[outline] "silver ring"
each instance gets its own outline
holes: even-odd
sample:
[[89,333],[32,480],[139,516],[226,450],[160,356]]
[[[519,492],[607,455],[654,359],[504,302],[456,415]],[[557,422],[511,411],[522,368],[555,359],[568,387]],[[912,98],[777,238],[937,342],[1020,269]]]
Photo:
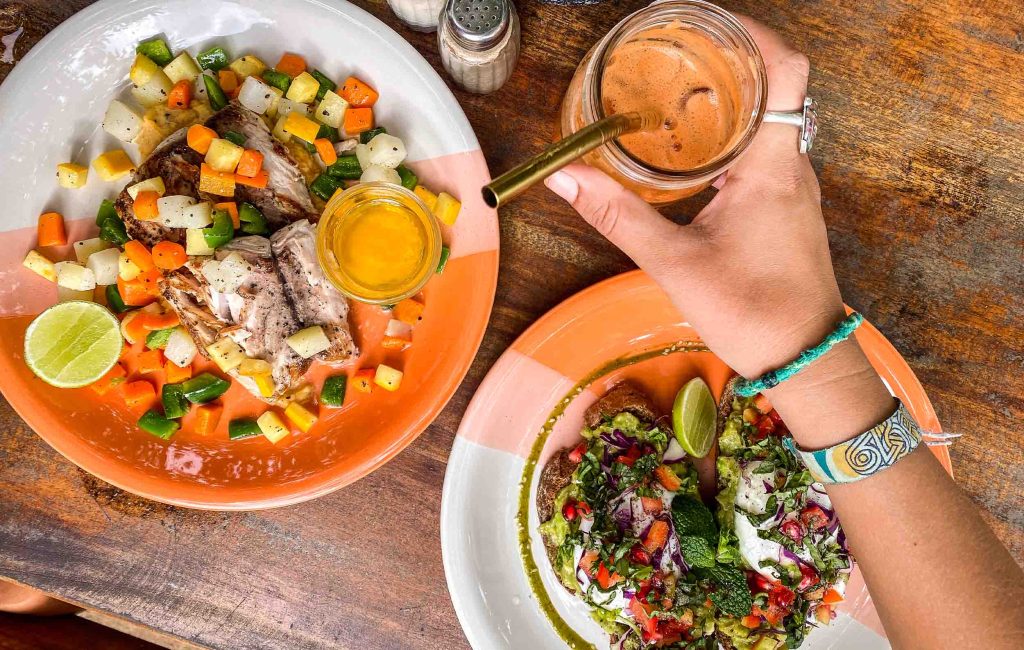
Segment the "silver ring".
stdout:
[[799,127],[800,131],[799,150],[801,154],[809,152],[812,148],[817,130],[816,104],[812,98],[805,97],[802,110],[786,111],[765,111],[763,122],[787,124]]

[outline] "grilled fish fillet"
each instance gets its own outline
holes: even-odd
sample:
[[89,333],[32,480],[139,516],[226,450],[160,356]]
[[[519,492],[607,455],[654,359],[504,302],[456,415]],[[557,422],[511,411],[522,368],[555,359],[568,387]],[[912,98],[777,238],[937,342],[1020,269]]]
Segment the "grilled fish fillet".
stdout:
[[317,259],[315,229],[309,221],[303,219],[292,223],[273,234],[269,240],[281,275],[284,280],[284,287],[302,327],[320,325],[331,342],[331,347],[315,357],[328,362],[336,362],[345,360],[359,353],[348,324],[349,302],[325,277]]

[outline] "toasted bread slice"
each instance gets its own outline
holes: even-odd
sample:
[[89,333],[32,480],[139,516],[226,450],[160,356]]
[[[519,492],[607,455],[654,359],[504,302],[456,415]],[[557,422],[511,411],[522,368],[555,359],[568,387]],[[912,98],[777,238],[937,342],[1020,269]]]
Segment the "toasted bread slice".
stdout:
[[723,389],[722,395],[718,404],[718,414],[716,426],[717,430],[716,435],[716,441],[723,433],[727,419],[732,414],[732,404],[735,397],[735,386],[740,376],[733,376],[727,383]]
[[624,412],[629,412],[646,422],[653,423],[657,420],[656,410],[653,403],[648,396],[630,382],[623,382],[617,385],[586,410],[584,417],[584,421],[587,427],[595,427],[605,418],[609,418]]

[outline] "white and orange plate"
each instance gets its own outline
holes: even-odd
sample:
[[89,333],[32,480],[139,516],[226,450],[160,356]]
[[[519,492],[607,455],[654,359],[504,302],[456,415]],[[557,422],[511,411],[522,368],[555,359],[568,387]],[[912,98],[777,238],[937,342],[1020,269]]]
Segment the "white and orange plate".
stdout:
[[[346,2],[309,0],[138,0],[131,2],[104,0],[75,15],[41,40],[17,65],[0,88],[0,146],[6,161],[0,184],[5,203],[0,228],[0,390],[29,425],[53,447],[82,468],[112,484],[151,499],[196,508],[245,509],[286,505],[321,495],[360,478],[393,457],[421,433],[450,399],[474,359],[489,317],[497,280],[499,235],[496,213],[484,205],[479,190],[489,179],[485,160],[465,115],[439,75],[402,37],[368,13]],[[57,301],[56,286],[21,267],[22,258],[35,245],[37,216],[52,210],[65,215],[69,242],[96,236],[94,216],[101,199],[117,197],[125,182],[103,183],[94,172],[83,189],[59,189],[54,176],[57,164],[70,161],[86,164],[104,151],[125,146],[99,128],[109,101],[128,88],[127,70],[138,42],[161,34],[175,51],[197,52],[216,44],[235,54],[251,53],[270,62],[288,50],[301,52],[320,69],[341,79],[351,74],[372,83],[383,99],[375,108],[378,122],[403,139],[409,152],[407,164],[433,191],[445,191],[463,201],[458,222],[442,232],[452,254],[443,274],[434,277],[423,292],[426,309],[412,348],[404,353],[383,351],[378,344],[389,317],[378,308],[356,305],[352,318],[353,331],[364,354],[346,369],[400,362],[406,376],[400,391],[350,395],[344,408],[322,412],[315,428],[277,446],[261,438],[229,442],[226,432],[227,420],[259,406],[238,384],[227,395],[228,408],[213,436],[190,434],[189,422],[168,442],[140,431],[121,400],[101,398],[88,389],[58,390],[37,379],[23,362],[24,329],[34,316]],[[48,251],[60,259],[74,259],[67,250]],[[138,152],[129,144],[128,151],[138,164]]]
[[[613,385],[628,377],[653,397],[662,412],[669,413],[677,390],[690,378],[702,376],[718,399],[733,371],[700,344],[699,337],[650,278],[638,271],[608,279],[566,300],[532,325],[494,365],[472,400],[456,437],[445,479],[441,515],[442,552],[449,591],[465,633],[475,649],[528,648],[535,650],[566,647],[555,626],[566,626],[596,648],[608,648],[608,635],[590,618],[583,604],[563,590],[550,566],[537,528],[536,489],[541,468],[555,452],[578,442],[585,410]],[[859,570],[854,571],[836,621],[811,633],[802,647],[868,650],[889,647]],[[917,378],[889,342],[867,323],[855,335],[879,374],[926,430],[940,430],[935,413]],[[535,566],[539,594],[532,589],[525,565]],[[951,467],[945,446],[933,449],[947,470]],[[518,525],[521,506],[529,524],[522,531]],[[698,465],[703,483],[711,477]]]

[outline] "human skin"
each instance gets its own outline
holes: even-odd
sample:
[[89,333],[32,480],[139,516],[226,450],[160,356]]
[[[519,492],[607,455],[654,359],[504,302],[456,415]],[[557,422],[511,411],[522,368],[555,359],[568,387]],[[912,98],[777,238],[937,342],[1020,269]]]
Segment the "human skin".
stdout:
[[[546,184],[655,280],[718,356],[748,379],[785,364],[821,340],[846,315],[830,259],[817,179],[806,156],[798,154],[796,130],[790,126],[765,123],[740,162],[714,184],[720,191],[689,225],[675,224],[598,170],[574,164],[548,178]],[[897,464],[865,480],[827,488],[892,645],[898,648],[955,648],[1016,649],[1024,647],[1024,573],[924,445]],[[891,415],[895,402],[852,337],[800,373],[766,393],[802,448],[819,449],[850,439]],[[809,62],[763,25],[741,17],[762,52],[769,77],[768,110],[790,110],[803,105]]]

